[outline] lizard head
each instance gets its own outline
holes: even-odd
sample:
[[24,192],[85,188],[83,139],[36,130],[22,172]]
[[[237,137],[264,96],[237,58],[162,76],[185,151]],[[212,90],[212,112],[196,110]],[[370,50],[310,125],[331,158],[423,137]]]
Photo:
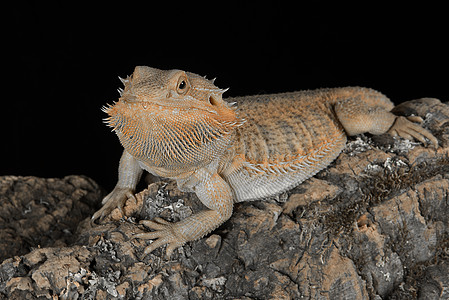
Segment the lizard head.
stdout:
[[144,66],[137,66],[131,76],[121,80],[125,85],[124,90],[118,89],[121,95],[120,99],[128,103],[145,103],[168,107],[183,109],[197,109],[217,113],[224,113],[226,109],[230,109],[230,105],[222,99],[222,95],[227,89],[223,90],[214,85],[214,80],[210,80],[196,74],[179,70],[161,70]]
[[[105,119],[105,123],[117,133],[122,144],[132,155],[150,160],[155,165],[180,169],[187,165],[196,166],[206,164],[225,149],[230,141],[235,128],[244,124],[245,120],[239,117],[236,107],[226,102],[222,97],[225,91],[215,86],[213,81],[192,73],[179,70],[161,70],[149,67],[137,66],[132,75],[120,80],[125,84],[124,89],[119,89],[120,97],[118,102],[102,108],[109,117]],[[202,155],[207,152],[212,155]]]

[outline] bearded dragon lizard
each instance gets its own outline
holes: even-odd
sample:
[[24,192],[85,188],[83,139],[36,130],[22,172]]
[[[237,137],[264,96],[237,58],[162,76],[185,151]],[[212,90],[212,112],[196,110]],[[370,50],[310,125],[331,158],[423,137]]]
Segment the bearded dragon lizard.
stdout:
[[426,138],[437,148],[438,144],[436,137],[416,123],[423,120],[419,117],[398,117],[389,111],[395,106],[387,97],[372,89],[354,87],[323,89],[286,93],[249,96],[223,99],[224,90],[214,85],[214,81],[192,73],[179,70],[162,70],[138,65],[131,76],[122,80],[125,90],[119,89],[121,96],[117,102],[102,109],[109,115],[106,122],[116,133],[124,149],[119,166],[119,177],[116,187],[102,201],[103,207],[93,215],[92,220],[102,219],[115,208],[121,209],[128,198],[134,198],[134,192],[143,170],[158,176],[176,179],[179,190],[193,192],[208,209],[173,224],[161,218],[140,221],[154,231],[138,234],[133,237],[154,240],[145,250],[145,255],[168,243],[166,253],[169,258],[174,249],[189,241],[199,239],[216,228],[231,217],[234,203],[260,199],[278,194],[296,186],[330,164],[339,154],[345,146],[347,137],[367,132],[376,135],[387,133],[409,139],[414,138],[426,144]]

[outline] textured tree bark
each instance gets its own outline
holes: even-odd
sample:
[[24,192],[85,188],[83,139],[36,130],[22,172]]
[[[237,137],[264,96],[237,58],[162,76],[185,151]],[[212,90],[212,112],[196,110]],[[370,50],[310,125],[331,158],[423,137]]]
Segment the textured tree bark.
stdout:
[[378,137],[361,136],[350,140],[344,152],[329,167],[291,191],[267,200],[236,204],[232,218],[205,238],[189,243],[175,251],[170,261],[165,260],[165,249],[161,248],[146,256],[142,254],[149,241],[132,238],[134,234],[147,231],[137,220],[159,216],[171,221],[178,221],[204,208],[194,194],[178,192],[175,182],[163,181],[154,183],[136,196],[137,202],[128,201],[124,210],[128,217],[123,218],[117,209],[111,215],[109,224],[91,227],[89,219],[104,194],[93,181],[84,177],[69,176],[63,179],[42,179],[31,177],[0,177],[0,299],[23,299],[31,297],[73,299],[326,299],[449,299],[449,106],[433,99],[421,99],[400,105],[395,109],[397,113],[419,115],[425,119],[425,124],[439,140],[440,148],[436,151],[405,140],[394,140],[386,135]]

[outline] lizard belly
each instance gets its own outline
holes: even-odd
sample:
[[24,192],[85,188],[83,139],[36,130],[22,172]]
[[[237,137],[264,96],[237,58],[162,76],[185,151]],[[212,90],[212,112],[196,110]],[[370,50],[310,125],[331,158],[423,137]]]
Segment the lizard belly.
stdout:
[[249,201],[277,195],[294,187],[311,177],[330,164],[340,153],[345,146],[346,142],[346,136],[343,132],[339,137],[334,140],[324,144],[316,150],[304,156],[298,157],[298,159],[276,165],[257,165],[244,161],[236,171],[226,175],[226,180],[233,189],[236,202]]

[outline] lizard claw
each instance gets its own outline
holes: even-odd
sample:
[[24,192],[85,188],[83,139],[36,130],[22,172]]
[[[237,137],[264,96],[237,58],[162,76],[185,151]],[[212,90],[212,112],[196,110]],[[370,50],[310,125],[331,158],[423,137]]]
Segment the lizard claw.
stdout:
[[144,254],[147,255],[159,247],[168,244],[166,251],[166,255],[169,259],[174,250],[179,247],[185,244],[186,240],[181,236],[177,233],[176,224],[167,221],[161,218],[157,217],[153,220],[143,220],[139,223],[149,228],[156,231],[142,233],[134,235],[133,238],[148,239],[156,239],[148,246],[144,249]]
[[431,142],[435,149],[439,148],[438,147],[438,141],[430,132],[418,125],[412,122],[423,122],[422,118],[413,116],[407,117],[403,117],[401,116],[396,118],[396,120],[394,124],[388,132],[390,134],[393,136],[399,136],[406,139],[411,140],[415,139],[421,142],[425,145],[427,145],[426,137]]
[[91,224],[94,224],[97,219],[102,222],[106,216],[110,214],[114,209],[118,208],[121,214],[124,216],[123,207],[127,199],[132,199],[136,202],[136,199],[131,189],[127,188],[117,188],[117,187],[102,200],[103,207],[94,214],[91,219]]

